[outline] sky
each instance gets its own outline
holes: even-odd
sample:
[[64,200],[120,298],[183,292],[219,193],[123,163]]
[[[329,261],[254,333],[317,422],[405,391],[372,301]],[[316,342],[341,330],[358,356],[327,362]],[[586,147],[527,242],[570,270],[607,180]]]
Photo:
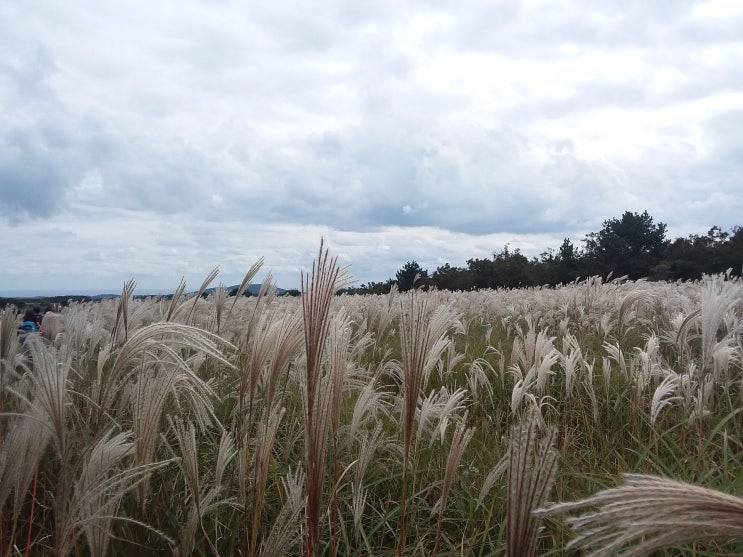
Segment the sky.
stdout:
[[126,2],[26,0],[0,5],[0,294],[118,292],[129,278],[137,282],[135,293],[172,292],[183,278],[194,291],[215,266],[221,270],[213,284],[237,285],[258,257],[266,259],[259,280],[269,273],[281,288],[298,288],[322,241],[360,283],[390,279],[409,260],[433,272],[439,265],[466,266],[466,259],[490,257],[507,245],[532,258],[570,239],[577,246],[608,219],[645,210],[675,238],[743,225],[743,6],[739,0],[412,1],[325,0],[321,1],[133,0]]

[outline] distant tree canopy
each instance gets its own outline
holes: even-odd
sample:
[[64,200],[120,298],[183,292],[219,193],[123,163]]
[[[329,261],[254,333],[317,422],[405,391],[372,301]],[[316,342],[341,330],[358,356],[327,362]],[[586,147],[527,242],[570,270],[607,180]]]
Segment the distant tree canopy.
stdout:
[[474,258],[467,260],[467,267],[454,267],[447,263],[437,268],[431,276],[415,260],[407,262],[396,274],[396,279],[389,279],[383,283],[374,282],[346,291],[356,293],[386,293],[395,282],[401,292],[411,289],[416,275],[422,277],[422,282],[442,290],[463,290],[563,284],[594,275],[619,277],[626,276],[633,280],[646,277],[651,280],[688,280],[701,278],[703,274],[721,273],[729,269],[736,275],[743,274],[743,227],[735,226],[729,233],[714,225],[705,235],[693,235],[671,241],[666,237],[667,227],[665,223],[655,223],[649,212],[637,213],[627,211],[620,217],[604,221],[600,231],[587,234],[583,241],[584,249],[579,249],[566,237],[557,250],[549,249],[536,258],[528,259],[518,249],[510,250],[508,245],[493,254],[492,258]]
[[629,212],[623,214],[621,218],[604,221],[602,230],[596,233],[590,233],[585,240],[585,256],[595,262],[597,274],[607,274],[612,271],[616,277],[626,275],[632,279],[637,279],[647,275],[663,258],[669,243],[666,239],[666,224],[662,223],[654,224],[653,219],[646,211],[641,214]]
[[396,274],[396,279],[398,290],[402,292],[409,290],[414,287],[424,286],[428,279],[428,270],[424,269],[415,261],[408,261]]

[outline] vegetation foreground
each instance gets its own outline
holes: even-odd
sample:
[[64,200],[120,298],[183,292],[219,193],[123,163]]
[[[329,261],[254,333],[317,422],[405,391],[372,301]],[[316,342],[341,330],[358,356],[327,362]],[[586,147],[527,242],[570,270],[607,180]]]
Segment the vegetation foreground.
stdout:
[[[230,296],[223,287],[207,298],[185,296],[183,284],[171,299],[133,298],[134,282],[126,285],[120,299],[66,306],[53,327],[18,344],[16,308],[7,307],[0,315],[0,550],[3,555],[113,555],[174,553],[180,555],[567,555],[663,554],[706,555],[743,554],[742,458],[743,452],[743,281],[723,274],[685,283],[590,279],[554,288],[458,292],[420,291],[360,296],[334,295],[348,283],[345,272],[322,250],[298,298],[273,296],[269,278],[258,297]],[[258,261],[244,278],[243,291],[262,264]]]

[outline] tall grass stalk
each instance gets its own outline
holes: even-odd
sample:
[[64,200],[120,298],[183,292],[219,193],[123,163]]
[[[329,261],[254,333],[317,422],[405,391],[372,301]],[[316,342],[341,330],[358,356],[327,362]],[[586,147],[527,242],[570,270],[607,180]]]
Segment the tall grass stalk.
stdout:
[[327,439],[331,398],[327,390],[322,388],[324,383],[322,379],[322,359],[330,322],[330,307],[334,294],[343,284],[345,275],[338,266],[335,258],[329,258],[328,252],[321,243],[318,259],[313,263],[311,277],[302,273],[302,304],[304,324],[306,363],[306,370],[303,387],[305,450],[305,462],[307,477],[307,550],[310,557],[319,554],[321,503],[327,452]]

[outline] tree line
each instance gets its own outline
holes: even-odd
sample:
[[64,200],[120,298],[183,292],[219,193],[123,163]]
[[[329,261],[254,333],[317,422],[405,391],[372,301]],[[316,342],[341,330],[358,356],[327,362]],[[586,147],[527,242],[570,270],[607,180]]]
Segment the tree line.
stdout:
[[528,258],[517,249],[511,250],[508,245],[488,259],[468,258],[466,267],[454,267],[447,263],[439,267],[431,274],[414,260],[408,262],[391,278],[383,282],[370,282],[344,291],[348,293],[387,293],[395,283],[400,291],[419,287],[453,291],[492,288],[515,288],[544,285],[555,286],[591,276],[624,277],[633,280],[644,278],[651,280],[695,280],[706,274],[721,273],[731,269],[734,274],[743,274],[743,227],[735,225],[729,233],[714,225],[705,235],[692,234],[686,238],[667,239],[665,223],[655,223],[647,211],[640,213],[627,211],[621,217],[605,220],[600,231],[590,233],[584,238],[582,248],[577,248],[567,237],[556,250],[549,249],[538,257]]

